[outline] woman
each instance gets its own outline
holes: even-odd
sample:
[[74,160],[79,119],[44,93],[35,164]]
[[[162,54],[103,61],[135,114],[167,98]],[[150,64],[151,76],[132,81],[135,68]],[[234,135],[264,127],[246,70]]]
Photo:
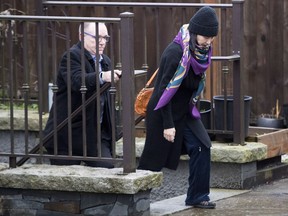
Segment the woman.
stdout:
[[189,24],[184,24],[175,38],[164,51],[162,55],[153,94],[147,107],[146,126],[147,133],[145,145],[142,155],[139,162],[139,169],[143,169],[155,171],[159,171],[164,167],[171,169],[176,170],[179,162],[180,156],[183,152],[187,152],[190,158],[189,163],[189,186],[185,203],[192,206],[200,208],[215,208],[216,204],[209,201],[210,185],[210,153],[211,141],[200,119],[200,114],[196,107],[197,100],[204,87],[205,81],[205,72],[211,63],[212,43],[218,32],[218,20],[215,11],[210,7],[204,6],[191,18]]

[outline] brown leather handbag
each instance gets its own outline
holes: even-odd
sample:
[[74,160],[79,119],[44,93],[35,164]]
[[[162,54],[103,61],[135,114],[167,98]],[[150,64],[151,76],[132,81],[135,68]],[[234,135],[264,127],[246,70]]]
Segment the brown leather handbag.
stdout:
[[146,84],[144,88],[142,88],[140,92],[138,94],[135,101],[134,108],[135,112],[140,115],[142,116],[146,116],[146,112],[148,103],[153,92],[154,88],[155,87],[149,87],[152,82],[158,71],[158,68],[153,74]]

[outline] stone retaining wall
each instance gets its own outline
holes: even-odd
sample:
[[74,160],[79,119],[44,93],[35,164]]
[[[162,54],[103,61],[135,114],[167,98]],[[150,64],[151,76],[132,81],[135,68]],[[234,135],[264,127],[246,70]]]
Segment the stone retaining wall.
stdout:
[[64,216],[80,215],[84,216],[93,215],[131,215],[136,216],[149,215],[150,209],[150,192],[152,188],[159,187],[162,182],[162,173],[142,170],[136,171],[135,173],[123,174],[121,168],[108,169],[77,166],[26,165],[12,169],[8,169],[7,163],[0,165],[0,215],[35,215]]
[[114,194],[75,192],[68,192],[50,191],[36,190],[8,189],[0,188],[0,215],[19,215],[32,216],[36,215],[47,216],[76,216],[101,215],[105,216],[110,215],[131,215],[136,216],[145,215],[149,215],[150,207],[150,199],[149,197],[150,191],[142,191],[135,194]]

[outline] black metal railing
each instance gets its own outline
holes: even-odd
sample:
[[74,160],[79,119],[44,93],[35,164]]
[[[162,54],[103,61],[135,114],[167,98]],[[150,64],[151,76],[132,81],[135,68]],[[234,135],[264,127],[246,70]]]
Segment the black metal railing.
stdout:
[[[242,87],[242,78],[240,56],[242,47],[241,42],[243,35],[243,8],[244,0],[232,0],[231,4],[185,3],[136,2],[113,2],[73,1],[56,1],[44,0],[42,7],[43,11],[47,14],[54,12],[56,8],[61,8],[60,13],[67,14],[73,14],[72,8],[78,8],[79,14],[83,8],[92,10],[91,14],[95,14],[97,9],[103,9],[105,15],[109,15],[109,12],[115,8],[119,11],[122,9],[128,9],[132,11],[137,11],[141,17],[141,24],[137,23],[137,26],[141,26],[140,31],[135,31],[135,38],[139,37],[136,33],[140,32],[141,41],[144,41],[134,52],[135,56],[142,56],[138,59],[143,60],[142,64],[135,64],[148,72],[149,77],[157,67],[163,48],[160,48],[160,44],[165,39],[160,32],[161,25],[165,25],[167,29],[165,36],[170,41],[175,34],[172,32],[178,31],[179,26],[175,28],[176,25],[166,25],[160,19],[171,20],[171,23],[180,16],[179,23],[184,23],[190,19],[189,12],[194,12],[193,9],[206,5],[219,9],[218,13],[220,18],[220,31],[218,39],[219,45],[225,48],[218,48],[217,56],[213,57],[214,61],[221,62],[221,66],[217,66],[217,72],[212,65],[212,71],[220,73],[219,77],[225,77],[216,81],[214,76],[210,77],[212,85],[222,85],[217,87],[219,92],[214,92],[213,86],[209,86],[211,90],[209,96],[212,102],[214,94],[220,94],[224,95],[224,102],[227,106],[227,88],[231,87],[230,95],[233,94],[233,124],[233,129],[227,127],[227,112],[224,111],[223,121],[224,127],[220,129],[215,128],[215,122],[211,121],[211,128],[209,132],[215,134],[232,134],[234,143],[244,145],[246,135],[245,130],[244,97]],[[156,24],[155,35],[152,40],[148,40],[151,38],[151,29],[153,25],[147,24],[147,18],[151,12]],[[148,63],[148,56],[155,52],[154,58],[155,62]],[[148,52],[149,44],[156,44],[152,52]],[[116,57],[118,64],[121,65],[120,57]],[[164,13],[161,18],[161,10],[165,10]],[[227,76],[233,77],[230,80],[226,79]],[[231,21],[231,29],[227,28]],[[229,82],[233,78],[233,85]],[[149,66],[155,69],[148,70]],[[212,110],[212,119],[213,120],[213,108]],[[170,13],[165,13],[168,9]],[[227,72],[232,70],[232,74]],[[226,71],[222,75],[222,71]],[[228,107],[224,106],[225,110]],[[232,17],[229,16],[231,13]]]
[[[227,117],[227,115],[223,115],[224,127],[222,131],[216,130],[212,121],[210,133],[233,134],[233,141],[236,143],[244,144],[246,134],[244,133],[245,129],[244,120],[244,96],[241,82],[242,80],[243,73],[241,73],[240,65],[241,41],[243,37],[243,8],[244,0],[232,0],[231,4],[184,3],[136,2],[106,2],[56,1],[44,0],[42,8],[45,8],[45,11],[48,15],[50,9],[61,8],[61,12],[65,14],[73,13],[69,10],[73,7],[89,9],[94,8],[104,8],[108,11],[116,7],[118,12],[122,8],[128,9],[135,11],[140,8],[144,11],[138,13],[142,14],[141,20],[143,28],[139,29],[141,32],[143,44],[143,48],[137,49],[137,55],[142,52],[142,58],[143,62],[141,67],[146,71],[150,66],[147,61],[148,57],[148,53],[147,48],[150,28],[151,24],[147,28],[147,17],[152,7],[155,11],[152,16],[155,17],[156,33],[155,40],[156,49],[154,49],[155,57],[157,60],[156,65],[158,65],[160,56],[163,48],[160,48],[161,40],[164,40],[159,30],[161,27],[160,9],[168,9],[172,12],[169,14],[165,14],[165,19],[169,19],[170,14],[173,14],[173,10],[181,10],[181,19],[183,23],[190,19],[189,15],[192,11],[188,9],[198,8],[207,5],[222,10],[219,13],[221,28],[218,41],[226,48],[221,49],[219,54],[224,56],[217,57],[213,59],[222,62],[222,68],[233,72],[233,105],[233,113],[236,113],[233,117],[233,130],[229,129],[225,126]],[[224,102],[227,103],[227,89],[228,87],[226,78],[218,82],[223,84],[222,92],[224,96]],[[232,27],[231,32],[231,36],[229,38],[226,24],[230,17],[226,10],[229,9],[232,15],[231,22]],[[166,35],[173,37],[172,29],[169,30]],[[226,63],[228,61],[233,62],[230,70]],[[216,85],[218,80],[212,79],[213,85]],[[210,91],[211,101],[215,92]],[[218,71],[222,72],[221,68],[218,66]],[[67,9],[66,5],[72,6]],[[152,67],[155,67],[152,61]],[[148,70],[148,76],[151,75]],[[106,12],[106,16],[110,12]],[[223,76],[227,76],[224,72]]]
[[[104,17],[94,18],[90,17],[56,16],[45,15],[43,8],[62,6],[66,9],[73,6],[114,7],[134,8],[135,7],[155,9],[156,24],[160,21],[159,12],[160,8],[197,8],[207,5],[224,10],[228,9],[232,11],[232,29],[231,38],[224,36],[226,29],[222,28],[219,39],[225,38],[225,44],[230,44],[226,41],[231,41],[231,51],[216,50],[219,56],[213,56],[210,77],[211,81],[210,92],[211,99],[215,94],[213,85],[223,81],[214,79],[213,72],[221,72],[231,68],[233,75],[233,95],[234,99],[233,114],[233,130],[228,130],[226,126],[221,130],[215,130],[212,117],[212,126],[209,133],[233,134],[233,142],[243,145],[245,140],[244,127],[244,112],[241,65],[241,41],[243,37],[243,6],[244,0],[233,0],[231,4],[204,4],[182,3],[149,3],[139,2],[135,3],[113,2],[39,1],[38,10],[39,16],[0,16],[0,21],[7,21],[7,35],[4,46],[1,52],[9,57],[7,62],[1,62],[1,74],[7,74],[6,71],[10,71],[8,81],[9,89],[8,99],[10,110],[10,148],[6,151],[0,150],[0,157],[9,157],[10,167],[14,167],[22,164],[29,158],[58,158],[63,159],[72,158],[78,160],[97,160],[119,162],[123,162],[124,172],[134,172],[136,168],[135,147],[135,119],[134,110],[135,84],[133,80],[136,61],[142,61],[142,69],[147,70],[149,58],[147,46],[153,42],[157,59],[155,65],[159,62],[161,38],[160,33],[156,31],[156,38],[151,41],[148,36],[147,20],[144,21],[142,44],[141,55],[135,54],[135,46],[138,45],[135,40],[134,21],[132,13],[121,13],[120,18],[112,18]],[[48,83],[53,81],[52,90],[55,94],[57,87],[55,83],[57,71],[57,61],[59,48],[64,41],[66,51],[69,47],[73,35],[69,24],[80,23],[85,21],[104,22],[109,25],[109,31],[116,35],[114,44],[110,44],[108,52],[112,60],[113,67],[122,67],[121,88],[115,88],[115,85],[107,86],[110,90],[111,100],[115,102],[115,91],[118,91],[121,102],[122,117],[123,153],[123,159],[115,157],[115,147],[113,147],[113,158],[89,157],[85,156],[81,157],[57,155],[48,155],[43,152],[45,145],[45,140],[52,136],[65,125],[69,124],[75,113],[71,113],[65,121],[57,126],[53,132],[44,137],[42,125],[43,124],[42,113],[48,109]],[[23,73],[22,86],[24,107],[23,111],[25,128],[25,151],[20,153],[15,152],[14,127],[15,82],[14,73]],[[28,106],[31,101],[30,93],[31,89],[30,75],[31,70],[37,71],[38,92],[37,99],[39,118],[39,144],[28,149]],[[21,41],[16,44],[13,35],[13,31],[17,30]],[[222,63],[222,70],[212,65]],[[220,20],[221,28],[228,19],[224,16],[226,20]],[[89,99],[81,103],[84,107],[89,103]],[[19,51],[23,59],[19,60],[19,55],[13,55]],[[100,96],[100,90],[98,92],[92,100]],[[227,95],[225,87],[221,93]],[[80,112],[84,109],[80,108],[74,112]],[[114,146],[117,138],[113,137]],[[225,78],[222,85],[226,86]],[[30,62],[36,62],[32,67]],[[15,30],[15,22],[17,27]]]
[[[124,172],[131,172],[136,170],[134,145],[135,147],[134,134],[134,114],[132,105],[134,96],[134,83],[131,78],[134,76],[134,62],[132,57],[133,43],[133,14],[128,12],[120,14],[120,18],[102,18],[80,17],[38,16],[20,16],[14,15],[0,16],[0,21],[7,21],[7,40],[5,41],[7,46],[7,54],[10,60],[8,65],[10,93],[9,103],[10,111],[10,148],[1,149],[0,156],[9,156],[10,167],[15,167],[23,164],[29,158],[54,158],[63,159],[86,160],[110,161],[114,162],[123,161]],[[126,124],[122,126],[122,133],[124,142],[123,155],[123,159],[116,158],[115,151],[116,133],[112,131],[113,153],[113,158],[103,158],[98,152],[98,157],[88,157],[86,152],[83,156],[61,155],[48,155],[43,152],[46,141],[52,137],[57,135],[57,131],[68,125],[70,137],[69,142],[69,152],[71,152],[71,123],[73,118],[81,113],[82,116],[86,116],[85,109],[91,102],[98,98],[103,91],[109,89],[112,107],[115,107],[115,94],[116,90],[114,81],[109,84],[105,84],[100,88],[99,80],[96,89],[99,90],[86,100],[86,89],[85,77],[82,75],[82,85],[80,90],[82,94],[82,106],[72,112],[71,109],[71,95],[68,99],[68,108],[70,112],[65,120],[59,124],[54,126],[54,130],[45,136],[43,134],[43,100],[48,101],[42,97],[42,91],[47,91],[47,83],[44,83],[45,69],[46,65],[51,64],[53,69],[54,80],[55,82],[57,74],[57,64],[55,54],[57,48],[56,41],[55,26],[62,22],[66,30],[66,50],[68,51],[70,47],[70,33],[68,23],[79,23],[87,22],[95,22],[95,26],[100,22],[120,24],[121,41],[122,69],[121,87],[125,93],[125,97],[122,98],[122,108],[127,114],[123,114]],[[23,109],[25,129],[25,138],[22,152],[15,152],[14,129],[14,113],[15,109],[13,88],[14,82],[14,73],[18,72],[13,66],[15,61],[14,54],[15,47],[12,36],[16,26],[23,34],[21,51],[23,52],[23,72],[25,77],[23,81],[24,109]],[[36,67],[38,72],[39,92],[38,98],[39,128],[39,143],[30,150],[27,137],[28,131],[28,114],[29,84],[28,79],[29,75],[28,66],[28,62],[36,56]],[[36,26],[36,40],[28,40],[29,36],[26,30],[31,27],[28,25]],[[28,55],[27,51],[30,46],[35,46],[36,55]],[[87,149],[85,141],[86,129],[83,124],[83,149]],[[115,128],[115,112],[111,111],[112,128]],[[114,71],[114,56],[112,51],[111,52],[112,72]],[[49,33],[51,42],[51,47],[47,48],[48,39],[47,34]],[[55,94],[58,88],[54,81],[52,89]],[[101,130],[100,121],[97,121],[99,135]],[[68,87],[71,87],[71,79],[67,78]],[[97,112],[100,112],[100,104],[98,101]],[[99,148],[101,136],[99,136],[97,145]],[[53,57],[47,58],[47,53],[51,53]],[[70,64],[70,56],[68,55],[67,64]],[[81,65],[84,65],[84,58],[81,58]],[[81,55],[84,56],[84,48],[82,47]],[[57,111],[57,105],[55,105],[53,112]],[[70,67],[68,68],[67,74],[71,73]],[[50,28],[49,32],[47,30],[48,23]],[[85,73],[84,66],[81,74]],[[112,50],[113,42],[110,48]]]

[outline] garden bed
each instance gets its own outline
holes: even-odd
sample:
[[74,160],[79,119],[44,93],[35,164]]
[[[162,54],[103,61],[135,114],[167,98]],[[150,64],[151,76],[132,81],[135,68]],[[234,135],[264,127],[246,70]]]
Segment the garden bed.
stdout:
[[283,155],[288,153],[288,129],[280,129],[261,127],[249,127],[249,135],[247,139],[247,141],[261,142],[262,143],[266,145],[267,145],[268,149],[267,154],[267,158],[271,158],[277,156]]

